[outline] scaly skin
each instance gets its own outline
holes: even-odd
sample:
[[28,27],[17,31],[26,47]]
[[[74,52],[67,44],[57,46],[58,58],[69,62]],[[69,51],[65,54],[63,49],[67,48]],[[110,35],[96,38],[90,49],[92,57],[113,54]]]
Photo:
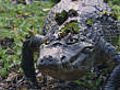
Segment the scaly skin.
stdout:
[[[41,72],[46,73],[51,76],[58,79],[71,81],[72,80],[76,80],[85,76],[90,71],[92,67],[97,67],[103,64],[107,66],[113,67],[118,64],[119,61],[120,63],[120,55],[116,51],[115,45],[117,44],[118,40],[119,32],[117,26],[117,22],[116,16],[113,12],[108,5],[101,0],[85,0],[85,2],[80,0],[60,0],[62,1],[55,6],[54,6],[47,17],[44,24],[42,34],[45,36],[41,36],[37,35],[27,39],[25,41],[23,44],[23,50],[22,67],[26,76],[26,77],[33,78],[31,81],[36,82],[36,81],[33,62],[33,50],[37,48],[38,51],[39,49],[39,57],[37,62],[37,66],[40,70]],[[107,87],[111,87],[111,90],[116,90],[116,88],[120,87],[120,83],[116,81],[116,79],[120,79],[120,77],[116,77],[117,74],[118,76],[120,71],[119,66],[115,68],[115,69],[111,75],[105,88],[106,90],[110,89]],[[65,31],[65,29],[69,23],[73,23],[77,22],[79,27],[79,30],[75,31],[74,24],[70,30],[71,31]],[[62,13],[67,17],[61,18],[57,18],[56,20],[56,15]],[[68,13],[71,9],[77,12],[77,14],[76,15]],[[111,84],[111,83],[115,83],[116,84]],[[29,63],[27,66],[27,62]]]

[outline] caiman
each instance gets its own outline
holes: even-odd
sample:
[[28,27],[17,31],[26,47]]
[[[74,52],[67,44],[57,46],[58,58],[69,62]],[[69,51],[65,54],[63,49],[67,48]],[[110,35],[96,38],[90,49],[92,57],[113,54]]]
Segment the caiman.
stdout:
[[50,76],[52,77],[60,80],[71,81],[77,80],[87,75],[87,74],[93,67],[97,67],[102,65],[106,65],[107,66],[112,67],[112,73],[111,73],[106,85],[105,86],[105,90],[117,90],[120,86],[120,54],[116,46],[118,44],[119,36],[119,31],[118,26],[117,15],[114,10],[109,7],[107,0],[61,0],[59,3],[54,6],[48,15],[45,21],[42,31],[42,35],[36,34],[38,35],[32,35],[26,38],[23,43],[22,56],[22,60],[21,65],[25,75],[27,77],[33,82],[37,83],[35,74],[34,59],[34,53],[36,50],[39,54],[39,57],[37,61],[37,67],[42,73],[46,73]]

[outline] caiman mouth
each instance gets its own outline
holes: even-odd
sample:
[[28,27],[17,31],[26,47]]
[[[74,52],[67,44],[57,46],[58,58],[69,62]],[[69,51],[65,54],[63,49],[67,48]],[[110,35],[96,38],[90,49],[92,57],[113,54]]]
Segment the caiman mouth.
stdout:
[[[89,62],[88,59],[90,55],[90,54],[93,50],[93,45],[91,44],[81,43],[77,43],[73,45],[66,45],[66,46],[62,44],[61,44],[54,46],[45,46],[43,45],[41,50],[39,51],[43,53],[40,53],[40,58],[39,58],[37,63],[38,67],[41,71],[41,72],[46,73],[51,76],[58,79],[67,80],[72,80],[77,79],[83,75],[88,71],[89,67],[85,67],[88,66],[90,66],[90,63],[87,62]],[[83,74],[75,74],[75,72],[81,73]],[[74,77],[70,75],[74,75],[76,77],[72,78]]]

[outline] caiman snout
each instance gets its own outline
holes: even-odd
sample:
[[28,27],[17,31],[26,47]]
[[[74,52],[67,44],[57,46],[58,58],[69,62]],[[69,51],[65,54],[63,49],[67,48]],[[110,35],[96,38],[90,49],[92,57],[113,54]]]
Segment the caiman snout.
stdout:
[[51,56],[45,56],[40,60],[41,66],[43,64],[47,64],[52,62],[53,61],[53,57]]
[[48,55],[44,56],[44,57],[39,59],[39,62],[37,62],[38,67],[40,67],[45,66],[43,67],[55,66],[57,61],[56,58],[51,57],[53,56]]
[[[48,45],[43,44],[42,46],[41,44],[39,58],[37,62],[37,67],[42,71],[40,72],[46,73],[50,76],[51,76],[58,79],[65,80],[75,80],[77,79],[86,73],[89,67],[86,66],[90,66],[91,59],[92,58],[88,56],[91,55],[93,50],[93,45],[90,43],[80,42],[78,43],[77,43],[69,45],[58,43],[52,43]],[[75,72],[82,73],[81,75],[77,74],[75,74]],[[73,77],[74,75],[74,79]]]

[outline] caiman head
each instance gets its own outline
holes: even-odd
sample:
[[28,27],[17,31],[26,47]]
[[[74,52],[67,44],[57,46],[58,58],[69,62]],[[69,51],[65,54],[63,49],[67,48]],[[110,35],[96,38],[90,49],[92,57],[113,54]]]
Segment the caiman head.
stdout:
[[[46,44],[42,44],[40,47],[40,53],[39,58],[37,62],[37,65],[41,72],[45,73],[55,78],[63,80],[76,80],[85,75],[90,68],[92,64],[92,59],[93,53],[92,53],[94,49],[94,45],[89,39],[88,41],[86,37],[75,34],[76,35],[68,35],[61,39],[57,39],[53,40]],[[56,38],[55,36],[54,38]]]

